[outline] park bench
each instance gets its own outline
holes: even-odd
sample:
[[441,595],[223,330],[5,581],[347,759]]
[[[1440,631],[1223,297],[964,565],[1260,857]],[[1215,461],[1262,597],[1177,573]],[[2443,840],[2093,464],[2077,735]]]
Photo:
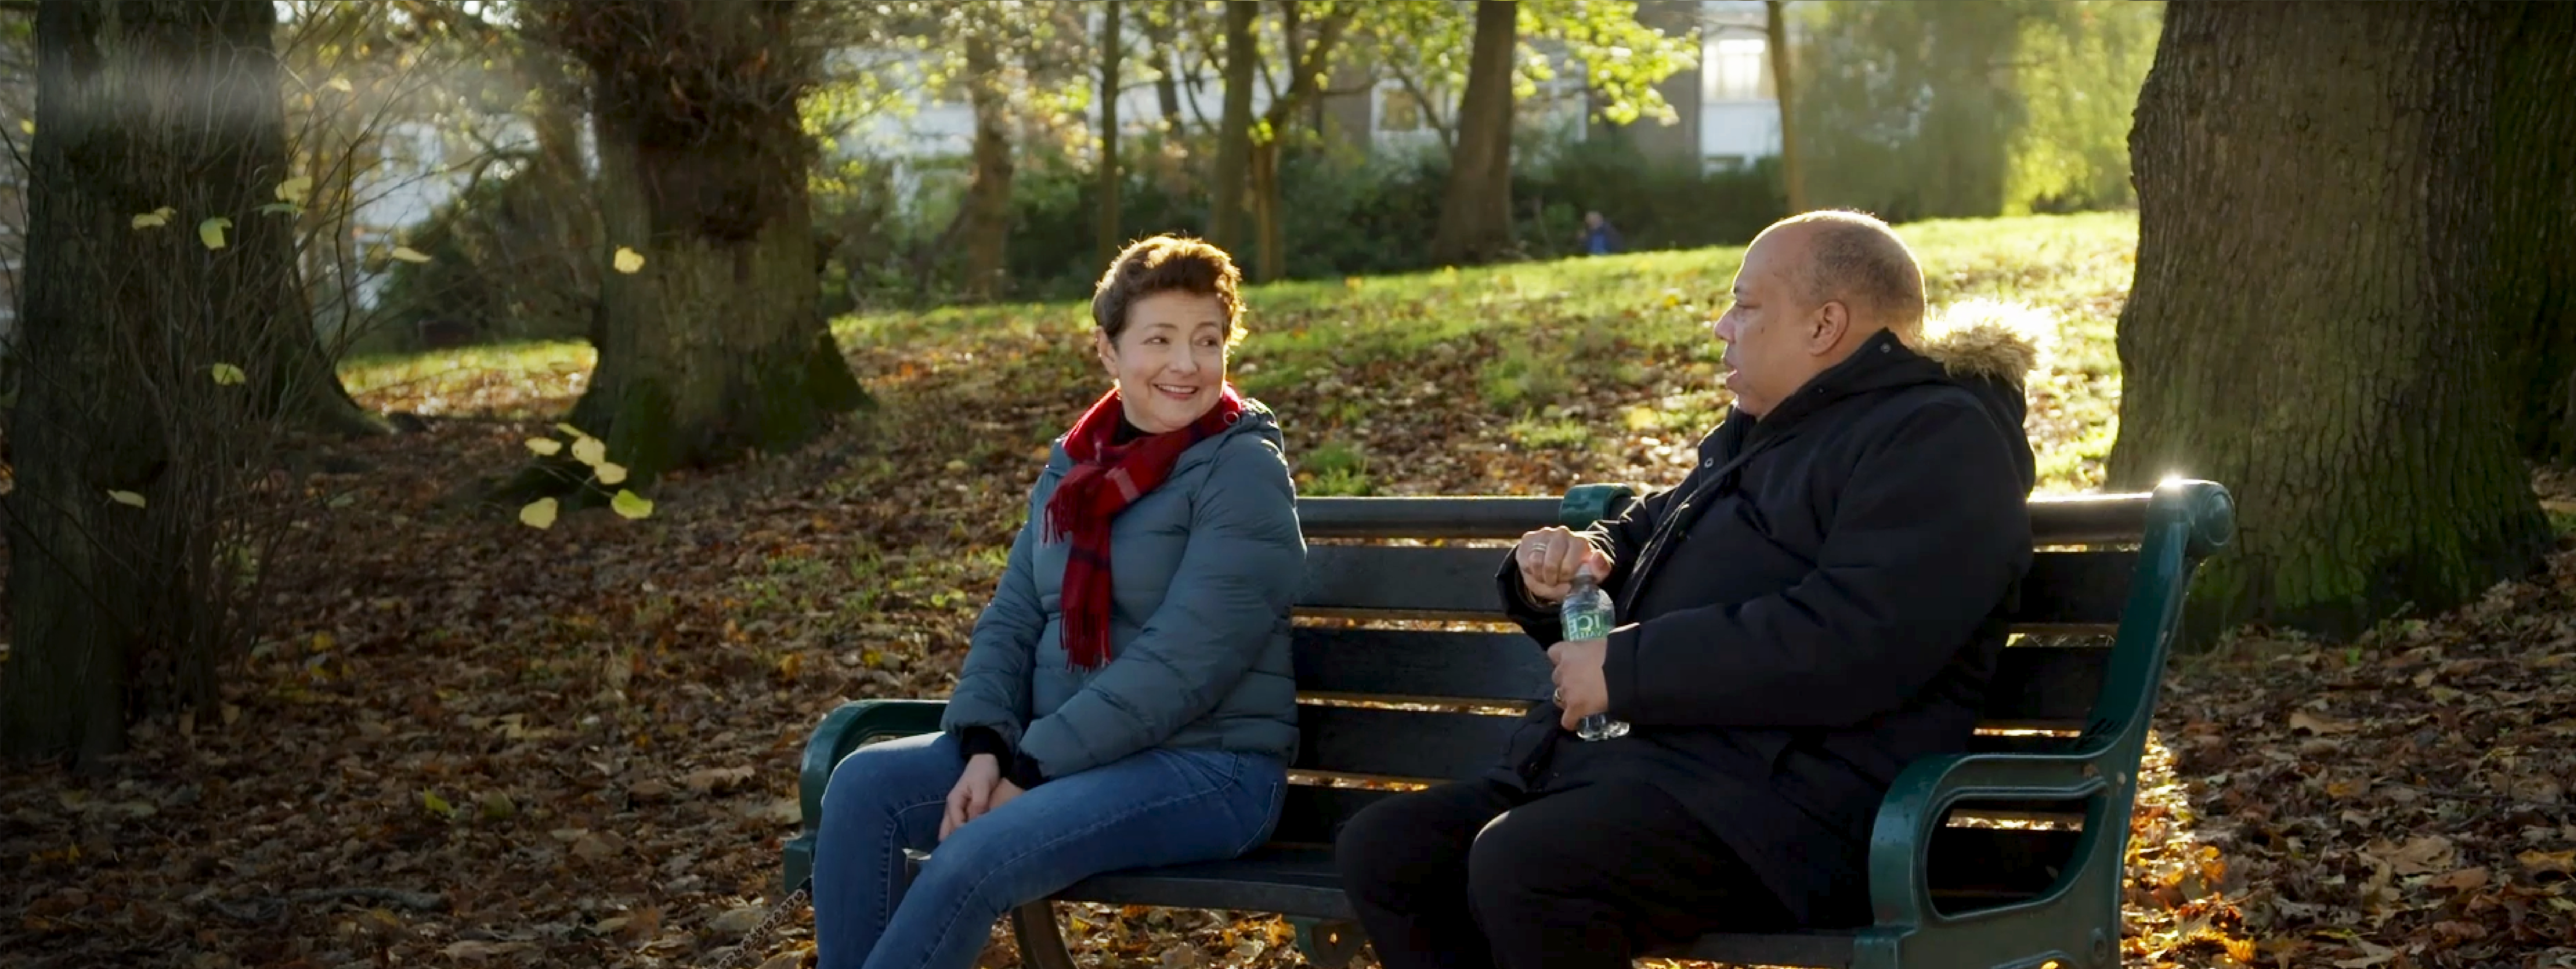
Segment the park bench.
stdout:
[[[2230,495],[2210,481],[2173,480],[2145,493],[2034,498],[2036,560],[2008,613],[2017,635],[1998,667],[1973,752],[1912,763],[1887,793],[1874,826],[1867,866],[1874,924],[1839,930],[1706,937],[1664,956],[1730,963],[1830,968],[2117,966],[2127,824],[2160,680],[2193,568],[2233,535]],[[1459,545],[1458,540],[1514,538],[1532,528],[1618,514],[1634,496],[1625,486],[1585,485],[1561,497],[1306,498],[1298,506],[1310,547],[1294,649],[1302,741],[1284,814],[1271,843],[1237,860],[1107,874],[1068,888],[1055,900],[1282,914],[1292,922],[1308,962],[1338,968],[1363,940],[1329,858],[1338,824],[1384,792],[1385,783],[1472,777],[1496,762],[1515,713],[1549,687],[1544,653],[1520,631],[1442,631],[1436,621],[1501,622],[1494,579],[1505,549]],[[786,888],[807,882],[822,798],[833,766],[865,742],[937,730],[941,701],[896,699],[848,702],[827,715],[810,739],[800,771],[804,829],[784,847]],[[1025,963],[1047,969],[1071,967],[1050,903],[1039,902],[1012,914]]]

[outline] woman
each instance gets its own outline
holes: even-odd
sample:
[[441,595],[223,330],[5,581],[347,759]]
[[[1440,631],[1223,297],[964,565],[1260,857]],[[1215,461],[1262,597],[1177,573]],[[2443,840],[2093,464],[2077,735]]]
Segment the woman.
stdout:
[[[1233,857],[1265,841],[1275,825],[1298,735],[1289,651],[1290,609],[1305,557],[1278,426],[1268,409],[1239,395],[1226,380],[1227,353],[1239,333],[1238,272],[1224,252],[1202,242],[1157,236],[1128,246],[1101,277],[1092,304],[1096,353],[1115,385],[1057,441],[1035,488],[994,598],[980,617],[940,732],[861,748],[836,767],[824,800],[812,890],[821,969],[968,969],[1000,915],[1103,871]],[[903,848],[932,852],[907,887]]]

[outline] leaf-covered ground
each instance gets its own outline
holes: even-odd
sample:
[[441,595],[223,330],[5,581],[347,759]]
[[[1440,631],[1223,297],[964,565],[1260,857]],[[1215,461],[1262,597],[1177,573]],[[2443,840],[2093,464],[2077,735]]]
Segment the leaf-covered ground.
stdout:
[[[881,407],[802,451],[661,481],[650,519],[570,512],[543,532],[464,499],[479,476],[505,475],[580,391],[590,358],[577,346],[503,348],[352,365],[352,386],[371,406],[423,415],[427,431],[333,450],[305,464],[316,513],[269,576],[276,633],[233,671],[220,710],[138,729],[133,752],[97,778],[24,765],[0,772],[0,963],[32,966],[673,966],[810,963],[810,921],[799,909],[755,952],[732,948],[778,898],[778,847],[794,828],[795,761],[814,722],[850,698],[943,695],[1049,438],[1102,388],[1073,307],[1039,305],[852,319],[839,332]],[[2576,816],[2565,797],[2576,686],[2576,559],[2472,609],[2355,645],[2260,641],[2176,664],[2134,829],[2127,948],[2130,965],[2576,966]],[[1548,493],[1585,479],[1669,483],[1720,405],[1704,323],[1739,254],[1716,250],[1258,289],[1238,377],[1282,415],[1306,493]],[[2032,430],[2055,490],[2093,487],[2112,436],[2118,374],[2108,335],[2128,281],[2135,224],[2122,215],[1912,226],[1940,303],[1981,296],[2022,302],[2060,324],[2061,346],[2033,390]],[[1103,966],[1293,966],[1284,925],[1205,912],[1071,907],[1079,956]],[[1000,935],[986,962],[1011,963]]]

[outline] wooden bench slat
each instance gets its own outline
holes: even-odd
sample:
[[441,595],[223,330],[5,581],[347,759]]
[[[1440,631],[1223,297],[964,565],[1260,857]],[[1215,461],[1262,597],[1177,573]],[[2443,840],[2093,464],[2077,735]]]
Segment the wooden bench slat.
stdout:
[[1560,496],[1389,496],[1385,497],[1302,497],[1296,502],[1301,531],[1307,538],[1412,539],[1517,538],[1529,531],[1559,523]]
[[1274,847],[1329,846],[1337,836],[1341,825],[1369,805],[1397,791],[1327,786],[1292,783],[1285,795],[1280,822],[1270,841]]
[[1402,618],[1504,621],[1494,577],[1508,550],[1498,548],[1345,546],[1319,545],[1307,549],[1304,583],[1296,600],[1298,612],[1312,615],[1391,619]]
[[1514,717],[1306,704],[1297,709],[1301,741],[1295,769],[1443,780],[1477,775],[1500,761],[1508,734],[1520,722]]
[[[1533,529],[1559,524],[1560,495],[1537,496],[1465,496],[1307,497],[1297,500],[1301,529],[1308,538],[1405,539],[1475,538],[1515,538]],[[2041,545],[2097,545],[2135,542],[2143,532],[2149,495],[2140,492],[2103,495],[2058,495],[2034,497],[2029,503],[2035,542]]]
[[1352,628],[1300,627],[1294,633],[1294,673],[1301,693],[1404,696],[1459,699],[1529,701],[1545,693],[1550,681],[1551,667],[1542,648],[1524,634]]
[[1990,729],[2081,729],[2098,695],[2111,652],[2105,647],[2024,645],[2005,648],[2001,655],[1981,713],[1981,726]]
[[2135,551],[2053,551],[2036,553],[2023,583],[2019,603],[2008,614],[2017,631],[2107,631],[2116,627],[2127,601],[2126,590],[2138,560]]
[[[1534,701],[1549,683],[1550,667],[1543,652],[1523,634],[1384,629],[1302,627],[1294,633],[1294,674],[1302,692],[1343,698],[1370,697],[1521,703]],[[1998,729],[2080,729],[2098,693],[2109,654],[2106,647],[2027,645],[2005,649],[1989,691],[1982,725]]]
[[[1430,619],[1505,622],[1494,577],[1507,552],[1498,548],[1346,546],[1321,545],[1308,548],[1304,582],[1295,603],[1305,615],[1369,619]],[[2023,585],[2020,603],[2008,616],[2019,630],[2037,632],[2091,632],[2115,627],[2126,601],[2126,587],[2137,560],[2132,551],[2054,551],[2037,553]]]

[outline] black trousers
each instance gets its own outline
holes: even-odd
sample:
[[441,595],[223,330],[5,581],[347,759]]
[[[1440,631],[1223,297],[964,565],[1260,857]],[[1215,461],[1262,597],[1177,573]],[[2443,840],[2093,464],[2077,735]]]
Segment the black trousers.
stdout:
[[1666,793],[1642,782],[1603,783],[1532,795],[1480,780],[1448,784],[1384,799],[1355,815],[1337,838],[1336,859],[1347,891],[1385,969],[1626,967],[1646,952],[1715,931],[1758,931],[1789,927],[1794,919],[1742,860]]

